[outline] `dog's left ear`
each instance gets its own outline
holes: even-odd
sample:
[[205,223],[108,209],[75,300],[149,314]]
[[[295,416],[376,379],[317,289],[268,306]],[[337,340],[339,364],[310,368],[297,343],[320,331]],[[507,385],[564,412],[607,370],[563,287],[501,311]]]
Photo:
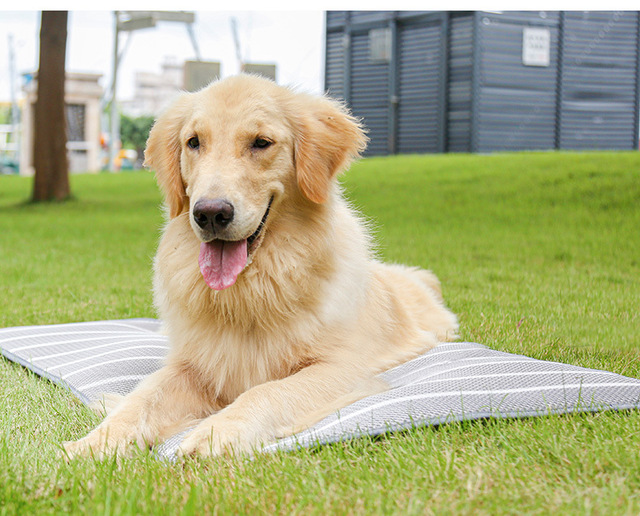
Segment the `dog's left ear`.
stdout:
[[294,116],[296,130],[295,151],[295,162],[298,185],[305,196],[316,204],[324,203],[328,198],[333,178],[348,167],[353,160],[359,157],[366,147],[368,139],[361,124],[353,117],[343,105],[326,97],[314,97],[302,94],[296,97],[296,110]]
[[170,217],[174,218],[184,211],[189,203],[186,193],[181,173],[180,161],[181,155],[181,144],[180,135],[190,103],[189,94],[183,94],[168,110],[157,119],[152,128],[146,145],[144,166],[155,170],[157,182],[164,194]]

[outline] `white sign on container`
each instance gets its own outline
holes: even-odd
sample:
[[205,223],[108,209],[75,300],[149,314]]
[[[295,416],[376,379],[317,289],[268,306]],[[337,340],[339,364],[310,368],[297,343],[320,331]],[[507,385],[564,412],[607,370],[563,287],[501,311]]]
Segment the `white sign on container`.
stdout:
[[523,32],[522,63],[526,66],[531,66],[546,67],[550,66],[550,30],[547,28],[542,28],[524,27]]

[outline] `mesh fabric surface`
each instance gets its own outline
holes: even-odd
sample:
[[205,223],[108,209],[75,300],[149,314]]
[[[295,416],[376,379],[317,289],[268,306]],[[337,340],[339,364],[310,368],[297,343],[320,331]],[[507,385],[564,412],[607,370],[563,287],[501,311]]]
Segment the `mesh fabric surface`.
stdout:
[[[318,445],[365,435],[373,435],[419,426],[490,417],[525,417],[574,412],[639,408],[640,404],[640,380],[609,372],[552,362],[496,351],[476,343],[445,343],[417,358],[380,375],[391,386],[388,391],[359,400],[321,421],[309,429],[266,446],[265,451]],[[161,367],[168,350],[168,338],[160,333],[160,322],[152,319],[121,320],[0,329],[0,352],[9,359],[70,390],[84,403],[100,400],[103,394],[127,394],[146,376]],[[184,436],[184,431],[157,448],[160,456],[171,457]]]

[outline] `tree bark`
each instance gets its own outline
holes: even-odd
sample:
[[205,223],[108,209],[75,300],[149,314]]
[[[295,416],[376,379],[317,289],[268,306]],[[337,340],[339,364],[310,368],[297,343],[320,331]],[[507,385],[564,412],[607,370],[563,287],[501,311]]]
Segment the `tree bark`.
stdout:
[[35,107],[34,161],[35,175],[32,201],[64,200],[70,196],[68,161],[66,145],[67,141],[67,133],[65,111],[65,67],[68,11],[43,11],[41,17],[39,64],[37,79],[37,99]]

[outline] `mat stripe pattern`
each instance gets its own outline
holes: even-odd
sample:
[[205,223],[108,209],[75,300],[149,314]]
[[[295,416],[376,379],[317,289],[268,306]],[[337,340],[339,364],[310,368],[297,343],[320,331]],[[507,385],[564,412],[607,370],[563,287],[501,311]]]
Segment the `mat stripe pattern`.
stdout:
[[[365,435],[374,435],[419,426],[490,417],[525,417],[574,412],[640,408],[640,380],[613,373],[496,351],[476,343],[443,343],[428,353],[380,375],[391,387],[388,391],[357,401],[321,421],[311,428],[267,446],[264,451],[313,446]],[[153,319],[120,320],[0,329],[0,351],[5,357],[70,390],[84,403],[99,400],[104,393],[128,394],[141,379],[161,367],[168,350],[168,338],[160,333],[161,323]],[[157,450],[161,456],[172,457],[185,433],[169,440]]]

